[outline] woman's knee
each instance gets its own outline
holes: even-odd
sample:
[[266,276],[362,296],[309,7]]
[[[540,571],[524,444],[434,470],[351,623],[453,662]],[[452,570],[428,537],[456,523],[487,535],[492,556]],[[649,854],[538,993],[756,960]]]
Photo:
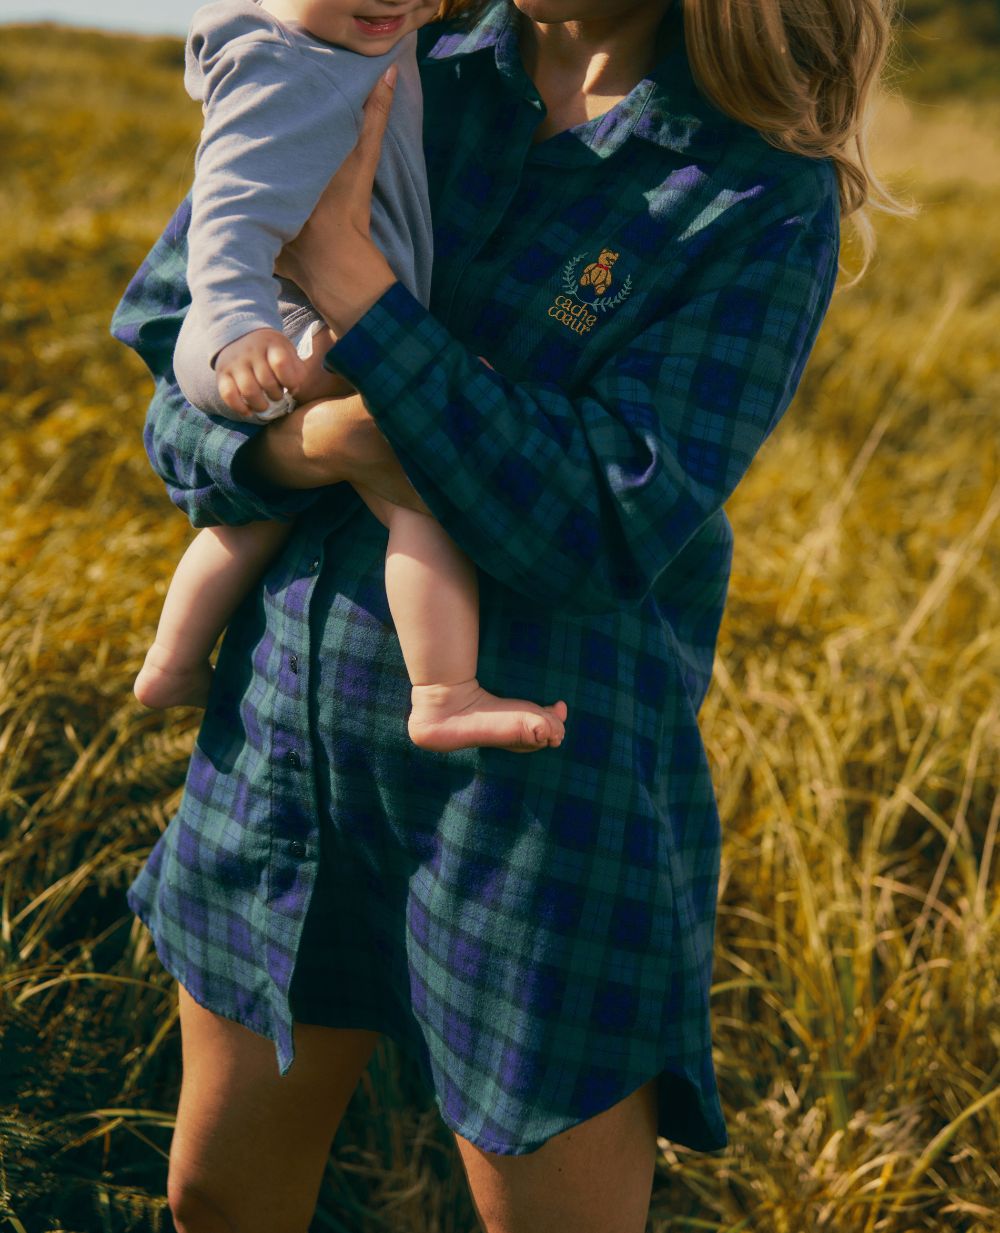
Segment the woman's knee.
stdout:
[[201,1192],[177,1177],[176,1172],[172,1171],[168,1174],[167,1191],[168,1204],[177,1233],[239,1233],[226,1214]]

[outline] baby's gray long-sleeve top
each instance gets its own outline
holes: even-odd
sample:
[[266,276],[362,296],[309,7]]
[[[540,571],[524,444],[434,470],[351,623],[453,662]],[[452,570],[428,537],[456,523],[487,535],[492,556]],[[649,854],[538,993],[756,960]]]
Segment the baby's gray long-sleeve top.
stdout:
[[272,273],[281,247],[299,232],[330,178],[358,139],[364,101],[392,62],[398,63],[398,77],[373,191],[371,233],[398,279],[426,306],[429,297],[432,253],[432,233],[422,141],[422,100],[413,31],[382,56],[368,56],[321,41],[296,24],[277,20],[254,0],[217,0],[197,10],[186,45],[185,85],[190,95],[203,102],[204,126],[195,162],[187,274],[193,305],[175,353],[175,373],[188,400],[217,413],[221,400],[205,380],[220,349],[253,329],[301,326],[316,314],[299,288]]

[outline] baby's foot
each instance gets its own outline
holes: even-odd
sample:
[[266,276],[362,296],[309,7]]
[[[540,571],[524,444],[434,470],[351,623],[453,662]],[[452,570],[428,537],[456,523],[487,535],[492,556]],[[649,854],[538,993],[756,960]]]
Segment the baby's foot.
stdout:
[[170,652],[154,643],[147,653],[143,666],[134,683],[133,692],[140,703],[153,710],[182,705],[198,707],[206,707],[214,670],[207,660],[193,665],[179,666]]
[[557,746],[562,742],[567,708],[563,700],[544,707],[519,699],[499,698],[484,689],[473,679],[453,685],[420,685],[411,687],[412,709],[408,722],[410,739],[421,748],[441,752],[479,746],[489,746],[524,753]]

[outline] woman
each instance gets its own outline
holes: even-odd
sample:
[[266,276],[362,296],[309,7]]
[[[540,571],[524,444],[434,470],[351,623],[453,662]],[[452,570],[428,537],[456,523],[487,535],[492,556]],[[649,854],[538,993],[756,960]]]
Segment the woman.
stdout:
[[[145,358],[158,382],[145,433],[152,463],[195,526],[299,515],[285,550],[227,630],[180,808],[129,891],[129,904],[151,928],[161,960],[179,981],[184,1075],[168,1180],[171,1209],[182,1233],[298,1233],[308,1227],[334,1131],[381,1031],[415,1056],[455,1137],[487,1233],[637,1233],[645,1226],[658,1134],[701,1151],[728,1143],[711,1058],[709,995],[721,828],[696,715],[708,685],[733,544],[723,505],[789,403],[825,312],[836,276],[840,218],[873,195],[859,144],[852,147],[887,38],[886,5],[869,0],[626,0],[494,0],[467,26],[422,31],[425,140],[435,225],[435,276],[429,313],[399,285],[367,233],[367,204],[392,85],[374,91],[359,143],[278,269],[300,283],[339,337],[327,360],[360,395],[305,407],[264,430],[207,419],[180,399],[168,362],[185,308],[183,206],[127,291],[113,329]],[[433,514],[480,569],[482,679],[492,688],[565,698],[570,714],[563,746],[520,757],[494,748],[431,754],[406,739],[407,678],[386,607],[382,574],[385,531],[343,479]]]

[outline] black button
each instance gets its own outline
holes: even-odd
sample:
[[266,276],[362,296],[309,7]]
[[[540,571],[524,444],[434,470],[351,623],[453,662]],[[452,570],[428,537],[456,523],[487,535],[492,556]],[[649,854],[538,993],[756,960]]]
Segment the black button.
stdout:
[[320,563],[319,559],[317,558],[311,561],[308,566],[308,573],[314,573],[318,570]]
[[295,750],[291,750],[286,754],[285,761],[292,769],[300,769],[301,765],[302,765],[300,756]]
[[306,847],[300,840],[294,840],[290,843],[289,848],[291,855],[297,858],[305,857],[306,852]]
[[298,658],[294,653],[289,658],[289,665],[293,673],[297,674],[298,670]]

